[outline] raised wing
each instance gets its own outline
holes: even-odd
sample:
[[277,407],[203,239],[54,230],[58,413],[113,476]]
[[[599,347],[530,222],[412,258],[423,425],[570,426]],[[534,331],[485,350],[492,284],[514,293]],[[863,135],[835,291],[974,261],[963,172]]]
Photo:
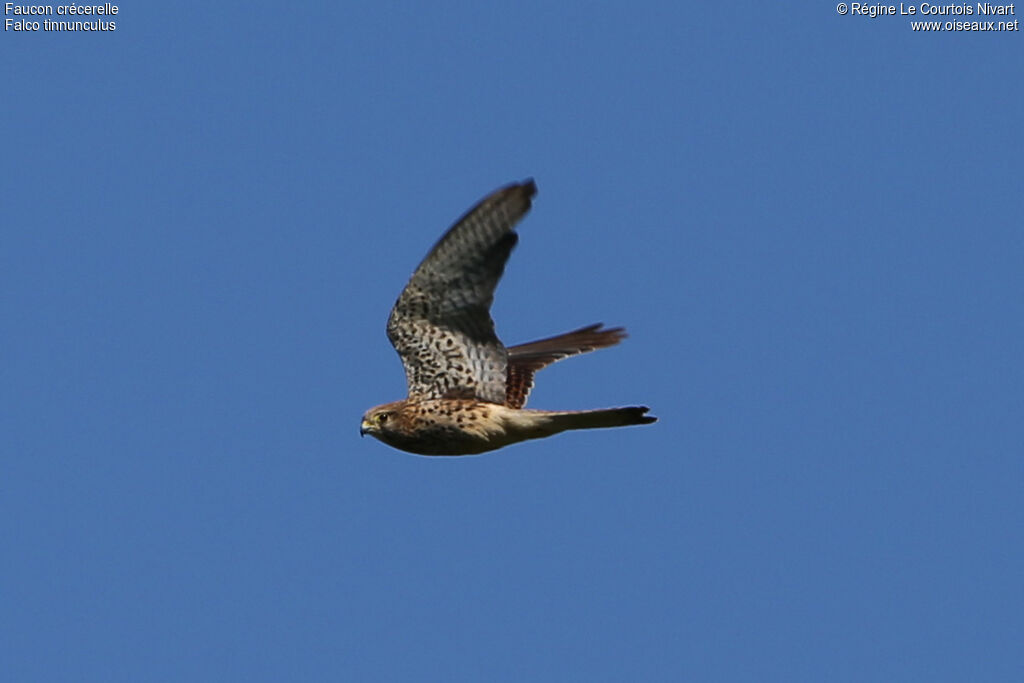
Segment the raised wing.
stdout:
[[489,311],[495,288],[518,237],[512,229],[530,207],[536,188],[532,179],[497,190],[484,199],[454,224],[432,249],[413,274],[392,310],[387,324],[387,334],[404,364],[410,398],[423,399],[450,397],[474,398],[500,404],[505,403],[508,353],[496,335]]
[[572,356],[616,345],[627,335],[622,327],[602,329],[602,324],[598,323],[557,336],[508,348],[508,367],[505,405],[514,408],[522,408],[526,403],[529,393],[533,386],[534,373],[559,360]]

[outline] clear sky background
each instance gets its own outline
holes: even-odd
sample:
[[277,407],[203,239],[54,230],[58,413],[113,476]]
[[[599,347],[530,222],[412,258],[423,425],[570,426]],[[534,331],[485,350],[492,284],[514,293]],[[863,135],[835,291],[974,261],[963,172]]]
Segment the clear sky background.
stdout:
[[[3,33],[0,390],[0,660],[5,681],[907,681],[1024,679],[1024,374],[1021,350],[1024,333],[1024,36],[1020,33],[913,33],[908,18],[839,16],[831,3],[336,3],[125,3],[111,33]],[[492,311],[506,344],[528,341],[599,321],[629,328],[626,343],[544,370],[530,404],[541,409],[647,404],[661,420],[651,427],[571,433],[473,458],[431,459],[401,453],[357,434],[365,408],[404,396],[404,373],[383,332],[389,309],[414,267],[453,220],[493,188],[532,176],[540,189]]]

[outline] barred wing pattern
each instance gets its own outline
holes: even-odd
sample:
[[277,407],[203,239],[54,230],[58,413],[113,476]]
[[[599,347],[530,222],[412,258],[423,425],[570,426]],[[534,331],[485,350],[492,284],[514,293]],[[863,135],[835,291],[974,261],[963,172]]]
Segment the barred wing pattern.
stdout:
[[536,189],[532,179],[500,189],[488,196],[458,220],[438,242],[415,271],[392,309],[387,326],[387,334],[404,364],[410,399],[471,398],[498,404],[505,404],[508,352],[496,335],[489,312],[495,288],[517,239],[514,226],[530,208]]
[[553,337],[515,346],[509,348],[508,375],[505,405],[516,409],[524,407],[533,384],[534,373],[553,363],[568,357],[616,345],[626,337],[625,329],[619,327],[604,329],[600,322],[574,331]]

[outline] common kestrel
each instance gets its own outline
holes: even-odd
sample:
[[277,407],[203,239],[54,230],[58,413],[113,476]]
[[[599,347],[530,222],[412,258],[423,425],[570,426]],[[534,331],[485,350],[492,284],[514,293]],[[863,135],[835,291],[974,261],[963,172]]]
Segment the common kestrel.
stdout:
[[360,431],[396,448],[421,455],[474,455],[529,439],[547,437],[567,430],[613,427],[654,423],[657,418],[645,415],[649,408],[640,406],[580,411],[547,411],[523,409],[536,372],[559,359],[615,345],[626,336],[622,328],[605,329],[598,323],[559,336],[507,348],[498,340],[489,311],[494,291],[517,239],[515,225],[529,209],[537,188],[532,180],[499,189],[481,201],[451,227],[416,269],[390,313],[386,331],[404,366],[408,385],[408,398],[372,408],[363,416]]

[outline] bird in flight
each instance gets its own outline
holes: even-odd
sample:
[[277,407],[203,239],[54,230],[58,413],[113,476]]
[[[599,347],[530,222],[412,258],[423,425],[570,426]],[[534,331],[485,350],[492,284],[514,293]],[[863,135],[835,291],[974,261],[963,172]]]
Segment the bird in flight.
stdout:
[[529,209],[537,188],[532,180],[503,187],[482,200],[451,227],[417,267],[390,313],[386,331],[404,366],[408,387],[408,398],[372,408],[363,415],[360,431],[398,449],[422,455],[470,455],[486,452],[529,439],[542,438],[568,430],[648,424],[656,421],[643,406],[576,411],[547,411],[524,409],[536,371],[564,358],[615,345],[626,336],[622,328],[605,328],[599,323],[550,338],[506,348],[498,338],[489,312],[495,289],[518,237],[513,228]]

